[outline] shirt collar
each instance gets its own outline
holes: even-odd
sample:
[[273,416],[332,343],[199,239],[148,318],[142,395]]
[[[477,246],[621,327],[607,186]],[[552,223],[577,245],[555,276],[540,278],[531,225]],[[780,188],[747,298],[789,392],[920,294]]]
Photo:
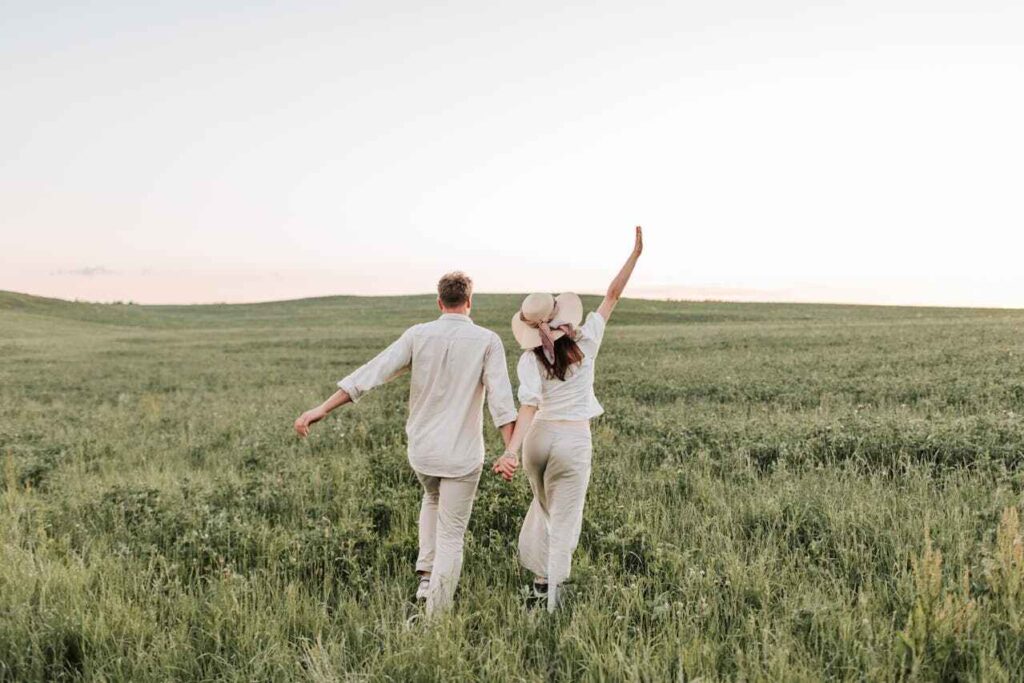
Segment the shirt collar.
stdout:
[[440,319],[451,320],[473,323],[471,319],[468,315],[464,314],[452,313],[444,313],[440,315]]

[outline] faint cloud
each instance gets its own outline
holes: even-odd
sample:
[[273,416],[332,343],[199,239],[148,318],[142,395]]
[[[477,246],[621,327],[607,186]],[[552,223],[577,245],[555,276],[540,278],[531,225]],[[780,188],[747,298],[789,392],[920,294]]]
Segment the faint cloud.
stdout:
[[112,270],[102,266],[87,266],[73,269],[60,269],[51,272],[51,275],[68,276],[66,275],[77,276],[85,276],[87,277],[113,275],[118,274],[118,271]]

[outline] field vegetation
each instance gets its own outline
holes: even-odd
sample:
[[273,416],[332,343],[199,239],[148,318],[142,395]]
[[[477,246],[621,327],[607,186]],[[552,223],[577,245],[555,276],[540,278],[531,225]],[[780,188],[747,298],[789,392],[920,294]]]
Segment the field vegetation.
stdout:
[[[290,429],[295,416],[333,391],[333,384],[412,324],[436,315],[432,297],[331,298],[253,305],[177,306],[95,305],[0,293],[0,681],[86,680],[821,680],[1024,680],[1024,554],[1020,516],[1024,478],[1024,311],[623,301],[609,327],[598,367],[597,392],[608,413],[595,423],[594,472],[569,605],[555,616],[524,608],[526,577],[514,560],[515,538],[528,501],[528,483],[484,476],[467,540],[466,560],[455,612],[431,625],[410,623],[419,487],[406,461],[403,425],[407,379],[398,380],[326,420],[303,442]],[[519,296],[478,295],[473,316],[512,345],[507,323]],[[499,453],[497,433],[488,431],[492,454]]]

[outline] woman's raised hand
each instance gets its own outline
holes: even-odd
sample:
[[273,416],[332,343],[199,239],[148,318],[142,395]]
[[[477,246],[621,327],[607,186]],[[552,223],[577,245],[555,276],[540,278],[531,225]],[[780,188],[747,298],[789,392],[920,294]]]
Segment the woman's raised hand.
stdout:
[[642,227],[638,225],[635,229],[635,240],[633,250],[620,271],[612,281],[608,288],[606,295],[597,310],[598,313],[607,323],[630,278],[634,268],[643,250],[643,242]]

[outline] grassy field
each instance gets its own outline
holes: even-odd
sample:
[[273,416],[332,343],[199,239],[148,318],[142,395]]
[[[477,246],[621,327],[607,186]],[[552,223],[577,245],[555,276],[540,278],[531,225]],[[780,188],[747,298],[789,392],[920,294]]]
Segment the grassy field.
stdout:
[[[529,496],[525,478],[510,486],[485,475],[474,511],[457,609],[431,627],[408,624],[420,489],[406,461],[403,425],[407,380],[399,380],[318,425],[307,442],[294,438],[292,420],[331,392],[334,383],[413,323],[435,316],[432,297],[332,298],[254,305],[175,307],[78,304],[0,292],[0,680],[567,680],[896,680],[1024,680],[1024,563],[1018,514],[1024,482],[1024,311],[624,301],[608,327],[596,388],[608,414],[595,423],[594,471],[569,606],[553,616],[524,609],[525,576],[514,560],[514,543]],[[480,294],[473,316],[511,342],[507,322],[520,297]]]

